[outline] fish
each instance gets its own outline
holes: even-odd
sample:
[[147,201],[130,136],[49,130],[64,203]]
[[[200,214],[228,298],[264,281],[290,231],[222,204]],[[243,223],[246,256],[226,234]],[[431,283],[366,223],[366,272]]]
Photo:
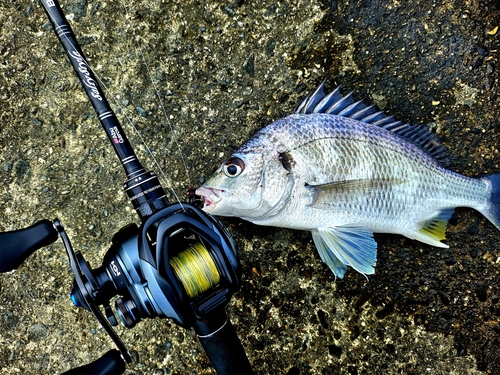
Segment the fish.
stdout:
[[240,146],[195,193],[203,199],[203,210],[212,215],[242,218],[255,224],[309,231],[323,262],[327,264],[337,278],[343,278],[348,266],[366,276],[374,274],[377,258],[377,246],[373,233],[388,233],[401,235],[437,247],[446,248],[445,235],[447,224],[456,207],[467,207],[477,210],[500,230],[500,173],[473,178],[450,171],[451,155],[437,134],[424,125],[412,125],[401,122],[361,100],[355,101],[352,93],[343,97],[339,87],[326,94],[324,80],[290,114],[266,126]]

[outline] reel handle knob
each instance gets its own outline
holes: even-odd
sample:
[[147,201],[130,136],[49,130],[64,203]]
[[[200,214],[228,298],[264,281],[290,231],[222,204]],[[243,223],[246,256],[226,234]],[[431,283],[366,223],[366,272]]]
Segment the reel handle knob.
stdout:
[[33,225],[23,229],[0,233],[0,272],[8,272],[15,269],[27,258],[35,251],[56,241],[58,237],[58,233],[54,227],[52,222],[48,220],[41,220]]
[[60,375],[119,375],[125,373],[125,363],[121,356],[119,351],[115,349],[111,349],[101,357],[95,361],[83,366],[65,372]]

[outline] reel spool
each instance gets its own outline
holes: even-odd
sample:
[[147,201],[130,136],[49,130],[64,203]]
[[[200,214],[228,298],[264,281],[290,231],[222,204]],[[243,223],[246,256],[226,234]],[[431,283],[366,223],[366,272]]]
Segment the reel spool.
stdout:
[[220,283],[220,275],[215,263],[209,252],[201,243],[198,242],[191,245],[186,249],[170,259],[169,262],[173,270],[175,275],[183,287],[188,296],[193,299],[214,288]]

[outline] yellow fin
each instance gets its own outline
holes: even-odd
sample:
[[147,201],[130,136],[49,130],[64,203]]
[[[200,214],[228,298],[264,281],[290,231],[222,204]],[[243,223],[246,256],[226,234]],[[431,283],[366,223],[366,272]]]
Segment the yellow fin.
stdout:
[[439,241],[445,240],[446,236],[445,234],[447,226],[448,221],[451,217],[454,211],[453,209],[447,209],[442,211],[435,217],[426,223],[419,229],[417,233],[414,233],[414,238],[420,241],[434,246],[443,247],[449,247]]

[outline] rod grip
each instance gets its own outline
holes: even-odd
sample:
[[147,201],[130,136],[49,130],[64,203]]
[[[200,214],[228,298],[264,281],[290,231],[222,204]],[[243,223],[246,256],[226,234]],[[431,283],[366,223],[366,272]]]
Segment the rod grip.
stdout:
[[234,328],[228,318],[225,323],[220,329],[209,335],[205,336],[199,336],[199,339],[218,375],[229,375],[233,374],[244,375],[249,375],[253,374],[249,361],[239,338]]
[[101,357],[95,361],[83,366],[65,372],[60,375],[119,375],[125,373],[125,362],[121,357],[119,351],[115,349],[111,349]]

